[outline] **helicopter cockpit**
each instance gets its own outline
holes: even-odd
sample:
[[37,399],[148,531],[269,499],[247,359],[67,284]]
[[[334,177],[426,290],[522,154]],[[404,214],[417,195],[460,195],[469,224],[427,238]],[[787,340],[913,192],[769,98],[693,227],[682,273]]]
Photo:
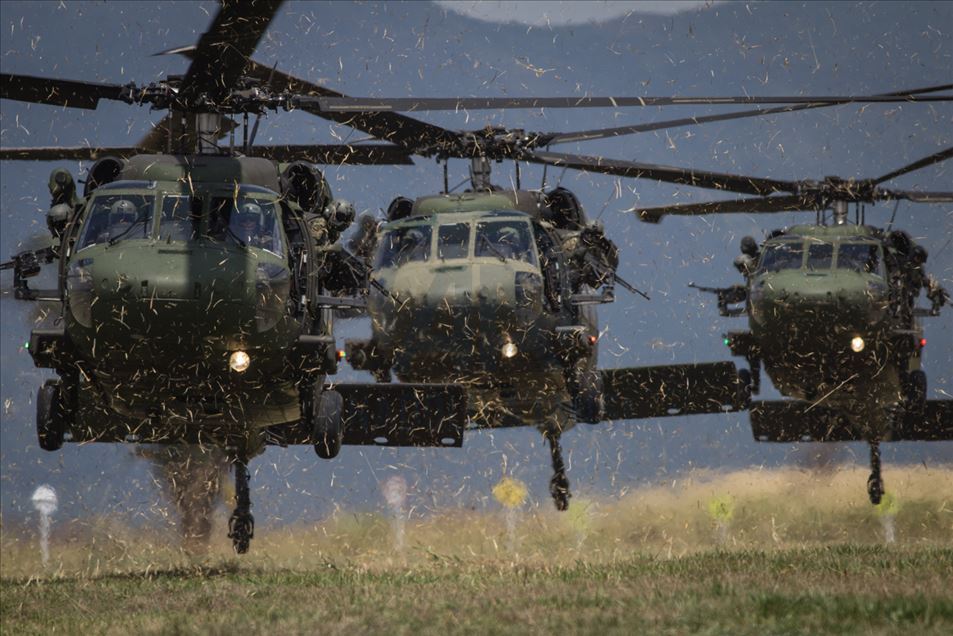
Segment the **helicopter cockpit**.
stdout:
[[[535,266],[538,262],[533,244],[532,232],[526,219],[510,218],[496,220],[454,219],[450,221],[437,217],[435,221],[429,218],[409,223],[404,223],[383,233],[374,264],[375,269],[396,268],[411,262],[423,262],[435,259],[442,262],[472,258],[477,259],[491,259],[502,262],[515,261]],[[487,218],[485,213],[478,218]]]
[[884,277],[884,266],[882,256],[882,249],[879,243],[864,240],[831,242],[810,240],[806,243],[800,240],[785,240],[765,245],[758,268],[758,273],[776,273],[787,270],[803,270],[815,275],[837,271],[847,271]]
[[155,195],[110,192],[106,191],[94,197],[90,204],[90,211],[78,242],[78,249],[101,243],[114,242],[125,239],[149,238],[155,200]]

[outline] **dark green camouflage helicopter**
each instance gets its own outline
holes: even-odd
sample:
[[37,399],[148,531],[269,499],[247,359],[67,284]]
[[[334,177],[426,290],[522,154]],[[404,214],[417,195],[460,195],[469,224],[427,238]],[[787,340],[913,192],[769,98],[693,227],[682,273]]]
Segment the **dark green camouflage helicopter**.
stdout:
[[[871,470],[867,491],[873,504],[879,503],[884,492],[880,466],[880,441],[953,440],[953,400],[927,400],[927,379],[921,365],[926,339],[918,317],[937,316],[950,295],[924,270],[928,254],[903,231],[877,228],[865,224],[864,204],[890,200],[929,203],[953,202],[953,192],[904,191],[880,186],[891,179],[953,157],[953,148],[941,151],[872,180],[848,180],[830,177],[822,181],[788,181],[736,176],[736,187],[720,187],[761,197],[634,210],[643,221],[657,223],[666,215],[815,211],[816,223],[772,231],[760,246],[752,237],[744,237],[735,265],[745,278],[745,284],[724,288],[698,288],[716,294],[721,316],[748,315],[750,331],[726,333],[724,341],[734,355],[745,357],[751,369],[739,372],[758,394],[762,364],[778,391],[792,400],[752,402],[750,423],[757,441],[869,441]],[[916,306],[921,290],[926,290],[929,308]],[[857,205],[853,223],[848,219],[850,203]]]
[[[460,446],[466,427],[532,425],[541,428],[552,446],[555,504],[565,509],[569,494],[558,437],[571,423],[744,409],[749,395],[732,362],[639,369],[597,370],[595,305],[612,301],[616,284],[634,290],[617,275],[618,251],[568,190],[520,190],[500,190],[489,182],[489,162],[505,159],[681,183],[692,183],[698,171],[539,151],[549,145],[860,101],[934,101],[933,88],[881,96],[737,98],[539,98],[400,100],[350,98],[249,60],[281,1],[226,2],[196,46],[167,51],[191,57],[188,72],[143,86],[94,83],[0,73],[0,98],[93,110],[103,98],[170,112],[138,146],[125,148],[2,148],[0,158],[8,160],[95,159],[80,197],[73,176],[61,169],[50,175],[52,247],[20,253],[9,262],[17,298],[60,303],[55,322],[31,332],[30,351],[36,364],[58,375],[38,390],[37,429],[40,445],[50,451],[70,442],[194,443],[225,449],[235,469],[237,504],[228,527],[236,552],[246,552],[254,532],[246,463],[267,445],[312,444],[320,457],[335,457],[343,444]],[[450,131],[393,112],[403,109],[613,107],[670,104],[784,104],[778,107],[577,133],[541,134],[489,129],[470,134]],[[383,227],[368,219],[348,249],[337,240],[353,219],[353,208],[333,200],[316,163],[407,164],[412,154],[473,161],[470,192],[394,201]],[[258,119],[249,127],[249,116],[293,108],[365,131],[387,144],[255,146]],[[377,384],[324,384],[339,360],[331,317],[364,311],[372,316],[372,338],[347,347],[353,366],[374,372]],[[54,261],[59,268],[56,290],[33,290],[26,280]]]

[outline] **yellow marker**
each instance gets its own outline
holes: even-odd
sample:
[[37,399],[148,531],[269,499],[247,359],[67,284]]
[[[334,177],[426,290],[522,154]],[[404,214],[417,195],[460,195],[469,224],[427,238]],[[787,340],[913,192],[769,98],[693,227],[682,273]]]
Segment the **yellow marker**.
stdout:
[[896,515],[900,507],[898,500],[892,493],[886,492],[882,496],[880,503],[874,507],[877,514],[880,516]]
[[504,477],[493,487],[492,492],[497,501],[506,508],[515,508],[523,504],[527,496],[528,491],[524,483],[518,480],[508,477]]
[[716,497],[709,501],[708,506],[708,512],[712,519],[720,523],[727,523],[733,518],[735,503],[733,498],[729,495]]

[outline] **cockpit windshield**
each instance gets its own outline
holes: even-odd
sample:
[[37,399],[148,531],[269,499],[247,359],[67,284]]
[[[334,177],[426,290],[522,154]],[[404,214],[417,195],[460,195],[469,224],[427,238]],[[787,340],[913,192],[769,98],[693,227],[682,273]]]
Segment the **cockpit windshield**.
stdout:
[[837,258],[837,269],[844,269],[864,273],[883,275],[880,258],[880,245],[872,243],[843,243],[839,246]]
[[833,262],[834,245],[830,243],[811,243],[808,248],[807,265],[807,270],[811,272],[829,272]]
[[517,260],[536,265],[536,258],[532,243],[529,227],[526,222],[519,220],[503,220],[477,223],[476,229],[475,252],[475,257],[494,257],[503,260]]
[[82,249],[91,245],[135,238],[149,238],[152,228],[152,219],[155,195],[129,194],[103,194],[92,199],[90,210],[80,237],[77,249]]
[[802,243],[789,241],[766,245],[760,261],[760,270],[764,272],[778,272],[783,270],[800,269],[802,264],[802,259],[804,251]]
[[264,249],[279,255],[283,254],[283,245],[275,202],[259,198],[246,197],[241,195],[237,197],[213,197],[211,201],[208,230],[208,234],[211,238],[224,241],[233,240],[251,247]]
[[430,256],[432,231],[429,224],[396,228],[383,234],[374,264],[375,269],[397,267],[410,262],[428,261]]

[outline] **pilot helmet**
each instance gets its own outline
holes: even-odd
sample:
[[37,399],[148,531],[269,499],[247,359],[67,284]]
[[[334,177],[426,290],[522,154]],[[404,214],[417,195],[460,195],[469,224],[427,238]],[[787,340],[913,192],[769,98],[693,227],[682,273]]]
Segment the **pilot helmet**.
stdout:
[[520,242],[520,233],[515,227],[509,226],[503,226],[498,233],[498,243],[513,246],[518,246]]
[[136,207],[130,200],[120,199],[113,203],[110,209],[110,224],[123,223],[131,223],[135,221],[136,217]]
[[258,224],[261,218],[262,212],[262,208],[257,203],[247,202],[240,206],[238,211],[237,222],[240,226]]

